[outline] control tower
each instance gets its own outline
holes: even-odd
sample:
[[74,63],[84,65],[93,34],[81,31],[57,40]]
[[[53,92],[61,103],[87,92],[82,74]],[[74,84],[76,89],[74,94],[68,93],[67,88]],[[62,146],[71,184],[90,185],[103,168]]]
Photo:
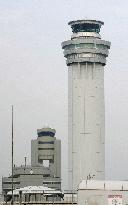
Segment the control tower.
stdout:
[[104,24],[103,22],[94,20],[78,20],[69,22],[73,33],[70,40],[66,41],[62,43],[62,47],[64,50],[64,55],[68,68],[68,144],[68,156],[69,160],[68,161],[69,189],[76,189],[81,180],[86,179],[105,179],[105,117],[104,94],[104,67],[106,64],[106,58],[108,55],[108,50],[110,47],[110,42],[101,40],[100,31],[101,26]]
[[41,129],[36,130],[38,135],[37,139],[31,141],[31,165],[34,166],[41,166],[49,168],[52,176],[55,178],[55,177],[60,178],[61,176],[61,141],[55,137],[56,131],[56,130],[49,127],[45,127]]

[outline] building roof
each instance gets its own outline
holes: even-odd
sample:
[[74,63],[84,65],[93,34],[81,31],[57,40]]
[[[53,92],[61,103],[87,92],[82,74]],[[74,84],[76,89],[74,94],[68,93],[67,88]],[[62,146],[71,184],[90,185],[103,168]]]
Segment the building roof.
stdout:
[[110,181],[94,180],[83,180],[79,185],[78,190],[120,190],[125,191],[123,190],[128,190],[128,181]]
[[104,25],[104,22],[98,20],[86,19],[83,19],[79,20],[71,21],[67,24],[69,25],[73,26],[71,25],[82,24],[95,24],[100,26]]
[[[23,194],[28,194],[31,193],[29,194],[36,193],[42,193],[46,195],[57,194],[62,194],[62,192],[61,191],[50,188],[43,186],[29,186],[22,188],[13,190],[13,194],[15,195],[19,195],[20,190]],[[12,195],[12,191],[10,191],[6,194],[8,195]]]

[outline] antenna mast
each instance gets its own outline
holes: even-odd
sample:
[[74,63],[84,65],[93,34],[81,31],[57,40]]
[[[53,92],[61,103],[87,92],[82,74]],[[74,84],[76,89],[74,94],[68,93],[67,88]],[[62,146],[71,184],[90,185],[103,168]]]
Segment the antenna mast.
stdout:
[[11,204],[13,205],[14,203],[13,190],[13,104],[12,107],[12,203]]

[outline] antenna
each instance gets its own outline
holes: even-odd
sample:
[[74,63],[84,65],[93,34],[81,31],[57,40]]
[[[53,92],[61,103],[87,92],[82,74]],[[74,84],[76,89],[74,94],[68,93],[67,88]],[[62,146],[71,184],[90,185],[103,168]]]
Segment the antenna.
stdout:
[[13,195],[13,104],[12,107],[12,200],[11,204],[13,205],[14,204]]

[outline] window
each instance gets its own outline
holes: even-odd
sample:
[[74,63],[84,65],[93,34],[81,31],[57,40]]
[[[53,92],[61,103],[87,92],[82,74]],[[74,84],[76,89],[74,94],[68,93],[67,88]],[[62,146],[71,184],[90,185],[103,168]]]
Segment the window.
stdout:
[[38,150],[54,150],[54,148],[38,148]]
[[43,166],[45,167],[49,167],[49,160],[43,160]]
[[42,141],[38,141],[38,144],[54,144],[54,141],[46,141],[48,142]]
[[97,48],[103,49],[107,49],[109,48],[105,45],[101,44],[97,44],[96,47]]
[[43,184],[51,184],[51,182],[43,182]]
[[43,177],[50,177],[50,174],[44,174]]
[[38,133],[38,137],[48,136],[53,137],[54,137],[55,133],[48,131],[44,132],[46,131],[43,131]]
[[[3,184],[12,184],[11,180],[10,182],[4,182],[3,180]],[[15,182],[13,181],[14,184],[20,184],[20,182]]]

